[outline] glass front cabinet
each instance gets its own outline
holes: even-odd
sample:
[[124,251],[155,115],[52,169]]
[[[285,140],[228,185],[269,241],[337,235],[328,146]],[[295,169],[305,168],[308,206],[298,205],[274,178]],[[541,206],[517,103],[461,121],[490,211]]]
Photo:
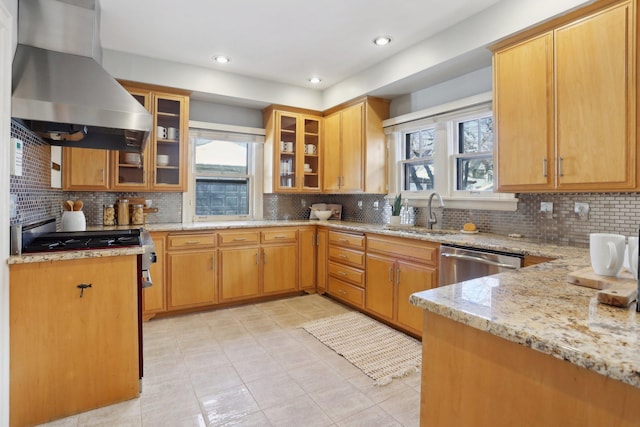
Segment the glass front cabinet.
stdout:
[[277,107],[268,107],[264,112],[266,134],[265,147],[265,178],[264,187],[266,193],[279,192],[321,192],[321,163],[320,159],[321,147],[321,117],[319,112],[277,109]]
[[138,191],[150,190],[155,191],[186,191],[186,180],[188,133],[188,115],[189,97],[187,93],[121,81],[124,87],[153,115],[153,126],[144,152],[140,155],[122,152],[115,152],[112,164],[115,170],[113,174],[114,182],[113,189],[121,190]]

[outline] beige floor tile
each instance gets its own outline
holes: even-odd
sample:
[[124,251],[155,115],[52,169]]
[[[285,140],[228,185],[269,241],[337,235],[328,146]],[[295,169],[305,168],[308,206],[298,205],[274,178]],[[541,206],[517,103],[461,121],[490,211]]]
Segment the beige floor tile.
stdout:
[[420,399],[420,395],[412,389],[408,389],[392,396],[388,399],[380,403],[379,405],[384,411],[388,413],[401,423],[404,427],[417,427],[420,423],[419,417]]
[[223,390],[242,385],[243,383],[242,379],[238,374],[234,367],[230,364],[218,366],[208,371],[203,371],[191,374],[190,378],[194,391],[199,398],[212,395]]
[[142,423],[141,409],[139,399],[134,399],[83,413],[78,415],[78,426],[109,426],[140,427]]
[[318,405],[332,420],[337,422],[374,406],[374,402],[347,381],[338,387],[326,389],[318,392],[310,393],[310,396]]
[[247,387],[260,407],[264,409],[280,405],[285,404],[292,399],[301,396],[306,393],[290,376],[283,374],[284,375],[266,377],[255,381],[246,383]]
[[344,384],[345,380],[337,374],[328,366],[316,361],[311,361],[306,364],[290,370],[289,369],[288,374],[308,393],[318,392],[333,388],[339,387]]
[[302,426],[309,427],[314,427],[331,426],[333,422],[319,407],[310,397],[305,395],[291,400],[285,404],[266,409],[264,412],[270,422],[273,426],[284,427],[298,427]]
[[45,423],[40,425],[42,427],[75,427],[79,426],[78,421],[79,415],[73,415],[75,416],[68,417],[50,422],[49,423]]
[[368,397],[375,403],[378,404],[400,393],[410,393],[414,390],[403,382],[396,379],[390,383],[383,386],[376,385],[374,380],[364,375],[360,375],[349,379],[349,382]]
[[260,410],[258,405],[249,391],[244,385],[239,385],[216,393],[211,395],[201,397],[200,401],[207,421],[210,425],[215,426],[224,425],[230,422],[235,422],[244,417]]
[[263,378],[285,373],[284,367],[265,352],[264,354],[250,359],[248,358],[232,362],[233,365],[243,381],[248,382]]
[[399,422],[380,408],[376,406],[374,406],[351,416],[335,424],[340,427],[403,427]]

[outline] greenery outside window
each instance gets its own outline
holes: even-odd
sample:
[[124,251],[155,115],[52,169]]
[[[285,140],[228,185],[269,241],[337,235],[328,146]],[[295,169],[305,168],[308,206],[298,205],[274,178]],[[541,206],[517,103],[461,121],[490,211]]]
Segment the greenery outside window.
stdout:
[[403,178],[404,176],[403,190],[410,191],[416,191],[431,190],[434,188],[435,170],[433,159],[435,144],[435,127],[428,128],[408,133],[405,136],[404,158],[401,163],[403,164]]
[[493,158],[494,142],[493,118],[490,114],[485,116],[457,122],[457,149],[454,155],[456,166],[456,190],[477,191],[491,192],[493,190],[494,162]]

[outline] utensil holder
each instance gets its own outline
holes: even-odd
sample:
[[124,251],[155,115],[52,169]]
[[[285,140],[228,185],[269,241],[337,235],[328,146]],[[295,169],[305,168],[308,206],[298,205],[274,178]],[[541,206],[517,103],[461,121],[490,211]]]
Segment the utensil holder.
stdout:
[[86,219],[83,211],[64,211],[62,214],[62,231],[86,231]]

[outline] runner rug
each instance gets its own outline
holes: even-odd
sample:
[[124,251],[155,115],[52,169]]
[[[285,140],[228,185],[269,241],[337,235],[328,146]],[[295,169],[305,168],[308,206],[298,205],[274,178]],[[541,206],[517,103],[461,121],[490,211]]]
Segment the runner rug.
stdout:
[[393,378],[400,378],[419,371],[421,366],[421,345],[419,341],[374,320],[358,312],[351,312],[321,319],[303,324],[301,327],[327,346],[346,359],[375,381],[377,385],[385,385],[391,382]]

